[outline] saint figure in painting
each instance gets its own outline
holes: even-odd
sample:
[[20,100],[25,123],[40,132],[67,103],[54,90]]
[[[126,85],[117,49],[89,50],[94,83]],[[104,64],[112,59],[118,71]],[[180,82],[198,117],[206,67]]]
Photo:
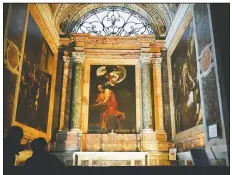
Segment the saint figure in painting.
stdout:
[[118,105],[114,92],[111,90],[106,88],[102,85],[98,85],[98,89],[100,92],[97,97],[96,101],[97,105],[106,105],[106,106],[103,113],[101,113],[100,124],[101,129],[115,129],[108,126],[109,124],[109,120],[116,120],[117,124],[117,129],[121,129],[121,120],[124,120],[125,118],[125,113],[118,111]]

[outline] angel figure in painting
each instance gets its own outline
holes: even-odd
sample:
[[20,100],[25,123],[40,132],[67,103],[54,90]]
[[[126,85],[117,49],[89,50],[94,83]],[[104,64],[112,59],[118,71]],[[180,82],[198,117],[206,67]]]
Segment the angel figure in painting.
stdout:
[[121,129],[121,120],[124,120],[125,118],[125,113],[118,111],[118,105],[114,92],[111,90],[106,88],[102,85],[98,85],[98,89],[100,92],[97,97],[96,102],[97,104],[95,105],[106,105],[105,109],[104,110],[102,114],[101,112],[100,125],[101,129],[107,130],[108,129],[115,129],[113,128],[109,128],[109,118],[112,118],[116,120],[117,124],[117,129]]
[[126,77],[126,70],[124,66],[112,66],[113,71],[109,72],[107,69],[107,66],[102,66],[98,68],[96,73],[97,77],[99,77],[103,76],[107,79],[107,83],[106,81],[105,86],[114,86],[118,83],[122,82]]

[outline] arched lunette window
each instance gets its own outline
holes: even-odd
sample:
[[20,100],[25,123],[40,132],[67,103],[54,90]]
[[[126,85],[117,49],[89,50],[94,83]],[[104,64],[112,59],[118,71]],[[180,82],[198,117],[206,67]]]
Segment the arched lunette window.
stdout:
[[152,28],[151,26],[145,18],[138,13],[132,10],[128,9],[124,7],[118,7],[113,6],[109,7],[97,8],[91,11],[80,18],[74,26],[71,32],[72,33],[90,33],[91,35],[102,36],[131,36],[140,35],[144,34],[155,35],[155,33]]

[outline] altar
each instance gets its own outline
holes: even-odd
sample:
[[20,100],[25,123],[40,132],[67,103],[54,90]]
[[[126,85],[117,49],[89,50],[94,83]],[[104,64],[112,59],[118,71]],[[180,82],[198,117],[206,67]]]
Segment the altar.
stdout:
[[149,160],[148,156],[149,156],[148,152],[74,152],[73,155],[73,166],[148,166],[148,160]]
[[92,36],[88,34],[73,34],[68,38],[60,38],[63,49],[63,80],[59,132],[57,133],[54,154],[58,156],[66,165],[89,166],[143,166],[168,165],[168,148],[167,135],[164,128],[164,123],[162,91],[162,75],[161,71],[162,57],[162,51],[165,43],[161,40],[157,40],[153,35],[138,35],[134,37],[127,37],[117,36],[113,37],[105,36]]

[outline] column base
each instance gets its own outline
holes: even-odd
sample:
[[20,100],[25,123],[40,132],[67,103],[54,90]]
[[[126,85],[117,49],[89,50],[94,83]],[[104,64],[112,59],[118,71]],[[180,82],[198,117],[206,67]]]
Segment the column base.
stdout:
[[170,161],[168,159],[168,153],[164,152],[166,153],[160,152],[149,152],[149,166],[168,166],[170,165]]
[[56,137],[55,150],[54,151],[60,152],[64,152],[65,150],[65,142],[67,138],[67,131],[61,130],[62,131],[58,131],[57,135],[56,133]]
[[160,142],[167,142],[167,135],[165,131],[157,131],[156,129],[155,134],[155,139]]
[[158,151],[168,151],[168,147],[167,136],[165,132],[158,132],[158,133],[152,130],[145,129],[147,130],[143,130],[142,135],[142,150],[145,151],[149,152]]
[[67,138],[65,142],[65,151],[68,152],[80,151],[81,145],[81,137],[82,135],[80,130],[78,129],[72,129],[68,132],[67,133]]
[[55,151],[58,152],[69,152],[80,151],[81,135],[82,135],[80,130],[78,129],[72,129],[69,131],[58,131],[56,138],[56,142]]

